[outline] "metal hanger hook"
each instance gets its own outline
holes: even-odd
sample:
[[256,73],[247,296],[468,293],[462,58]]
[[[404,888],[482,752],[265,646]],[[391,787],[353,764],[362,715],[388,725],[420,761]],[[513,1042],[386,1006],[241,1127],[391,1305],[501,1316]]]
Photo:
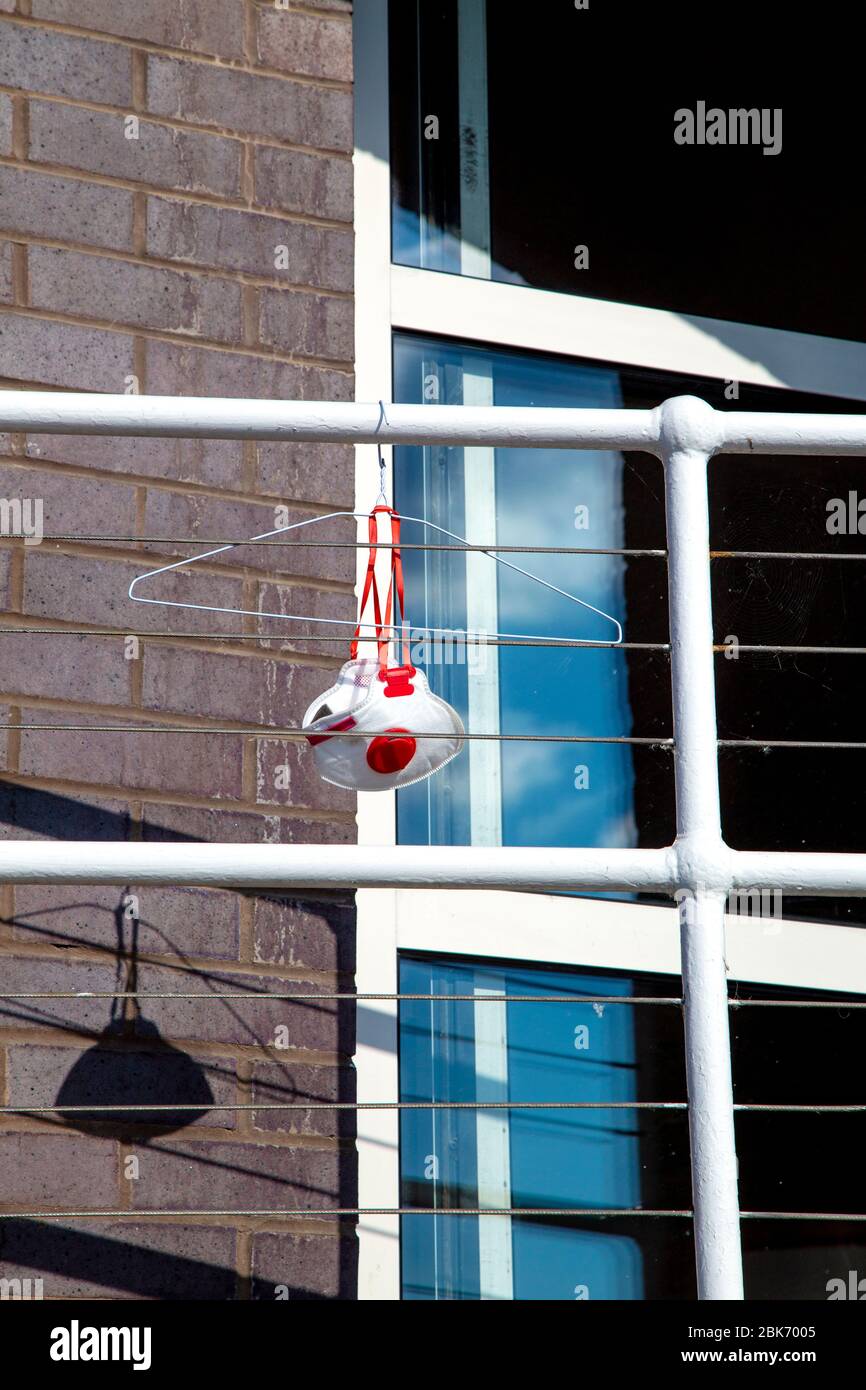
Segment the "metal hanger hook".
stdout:
[[[381,445],[377,440],[377,448],[379,471],[379,491],[376,501],[377,506],[380,501],[388,506],[388,500],[385,488],[385,482],[386,464],[383,458],[382,453]],[[377,426],[377,430],[383,422],[387,423],[383,401],[379,399],[380,415],[380,419]]]

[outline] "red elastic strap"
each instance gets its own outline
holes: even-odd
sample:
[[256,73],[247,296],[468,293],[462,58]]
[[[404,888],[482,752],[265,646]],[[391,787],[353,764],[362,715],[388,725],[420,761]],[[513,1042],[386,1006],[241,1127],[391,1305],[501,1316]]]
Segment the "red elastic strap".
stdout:
[[[391,574],[384,612],[383,625],[386,630],[391,627],[392,603],[395,633],[394,643],[397,647],[396,634],[399,613],[399,625],[401,629],[403,667],[410,667],[409,644],[405,630],[404,611],[405,593],[401,551],[399,546],[401,526],[401,518],[391,511],[391,529],[392,539],[391,562]],[[388,667],[390,636],[379,644],[380,677],[384,678],[384,674]]]
[[405,612],[404,580],[401,551],[399,546],[400,538],[400,517],[392,514],[392,541],[394,547],[392,551],[392,578],[396,593],[395,612],[396,619],[396,605],[399,604],[402,645],[402,664],[407,667],[410,665],[410,650],[405,625]]
[[[399,547],[400,535],[400,519],[389,506],[380,505],[375,507],[369,517],[368,533],[370,550],[361,601],[358,622],[350,648],[351,660],[357,658],[361,630],[368,599],[372,596],[380,675],[388,668],[389,651],[392,638],[390,630],[393,610],[396,628],[397,610],[402,631],[403,665],[409,666],[409,642],[405,632],[404,612],[405,594],[401,551]],[[387,513],[391,518],[392,547],[389,584],[383,609],[381,605],[375,571],[378,537],[378,513]]]
[[364,614],[369,597],[372,593],[376,639],[381,640],[382,621],[378,588],[375,573],[375,567],[377,551],[378,525],[375,513],[380,508],[376,508],[368,519],[369,557],[357,624],[350,648],[350,658],[356,660],[358,653],[358,646]]

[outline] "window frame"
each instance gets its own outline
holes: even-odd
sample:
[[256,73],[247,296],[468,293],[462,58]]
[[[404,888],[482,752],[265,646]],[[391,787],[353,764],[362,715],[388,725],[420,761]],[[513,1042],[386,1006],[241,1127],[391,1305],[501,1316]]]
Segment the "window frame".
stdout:
[[[758,385],[866,400],[866,344],[714,320],[392,264],[388,86],[388,0],[367,0],[354,11],[356,118],[355,182],[356,400],[365,401],[391,397],[393,333],[402,330],[464,341]],[[357,891],[357,987],[359,994],[397,994],[397,957],[402,950],[656,973],[681,973],[677,908],[532,894],[532,932],[525,931],[527,905],[521,893],[362,889]],[[792,920],[726,916],[728,974],[731,979],[818,990],[866,993],[866,934],[862,929]],[[355,1060],[359,1102],[394,1102],[399,1096],[397,1003],[390,999],[359,1001]],[[400,1205],[399,1111],[357,1111],[360,1208],[395,1208]],[[401,1298],[398,1216],[364,1216],[359,1223],[359,1299],[381,1301]],[[396,843],[396,794],[358,794],[358,844],[388,848]],[[377,456],[373,445],[356,445],[356,510],[367,505]],[[359,550],[359,578],[365,562]]]

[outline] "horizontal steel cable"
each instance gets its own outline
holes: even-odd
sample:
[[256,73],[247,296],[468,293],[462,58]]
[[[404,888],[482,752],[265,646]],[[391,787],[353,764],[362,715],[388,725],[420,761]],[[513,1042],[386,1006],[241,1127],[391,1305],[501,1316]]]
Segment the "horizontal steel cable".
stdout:
[[794,740],[754,738],[738,739],[725,738],[717,740],[719,747],[733,748],[740,747],[815,749],[859,750],[866,750],[866,741],[820,740]]
[[743,999],[729,998],[728,1003],[729,1007],[738,1009],[751,1007],[836,1009],[843,1011],[866,1008],[866,1000],[861,999],[853,1000],[777,1000]]
[[[241,727],[132,724],[97,724],[0,722],[0,729],[25,732],[58,732],[170,734],[178,735],[189,734],[236,736],[306,741],[310,733],[302,729],[263,725],[255,728]],[[566,744],[620,744],[672,749],[676,740],[666,736],[610,736],[463,732],[458,738],[468,741],[520,742]],[[786,740],[754,737],[750,738],[724,738],[716,740],[719,748],[773,748],[866,750],[866,741],[818,740]],[[328,739],[347,739],[371,736],[375,731],[334,730],[327,733]],[[412,731],[415,739],[453,739],[457,737],[452,731]]]
[[[218,538],[195,536],[143,536],[112,534],[90,534],[55,533],[42,535],[39,542],[153,544],[252,547],[367,550],[370,541],[303,541],[286,539],[242,538]],[[488,543],[455,543],[389,542],[377,541],[377,549],[384,551],[395,549],[402,550],[465,553],[613,556],[647,558],[667,558],[667,548],[647,547],[577,547]],[[792,551],[729,549],[711,548],[708,553],[710,559],[862,561],[866,559],[866,552]],[[3,535],[4,540],[33,541],[32,534],[9,532]]]
[[[328,540],[306,541],[252,538],[248,539],[222,539],[218,538],[68,534],[43,534],[39,543],[52,542],[151,544],[174,544],[237,547],[243,546],[293,548],[366,550],[370,548],[370,541],[341,542]],[[376,541],[376,550],[401,550],[445,552],[538,554],[643,557],[665,558],[668,550],[655,548],[604,548],[487,544],[468,544],[413,543]],[[33,540],[33,536],[22,533],[5,533],[2,539]]]
[[[0,729],[25,731],[190,734],[228,735],[306,740],[309,732],[298,728],[285,729],[269,726],[255,728],[129,724],[88,724],[0,723]],[[673,747],[673,739],[664,737],[602,736],[536,734],[487,734],[466,732],[459,735],[460,739],[482,741],[508,741],[580,744],[630,744]],[[458,736],[448,731],[421,732],[412,730],[414,739],[454,739]],[[376,730],[357,732],[349,730],[328,731],[327,738],[346,738],[372,736]]]
[[[192,1217],[310,1218],[325,1219],[377,1216],[472,1216],[559,1217],[577,1219],[635,1217],[654,1219],[678,1218],[693,1219],[692,1209],[525,1207],[340,1207],[328,1209],[290,1208],[230,1209],[172,1208],[91,1210],[0,1210],[0,1220],[33,1220],[139,1218]],[[827,1222],[865,1222],[866,1213],[757,1211],[740,1211],[740,1220],[820,1221]]]
[[[112,1114],[116,1113],[254,1111],[408,1111],[570,1110],[603,1111],[608,1110],[687,1111],[689,1102],[615,1101],[466,1101],[308,1102],[214,1103],[181,1103],[55,1104],[8,1106],[0,1107],[0,1114],[15,1115],[50,1113]],[[826,1114],[866,1113],[866,1103],[825,1104],[821,1103],[735,1103],[733,1109],[738,1112]]]
[[[349,639],[344,635],[323,634],[207,633],[190,632],[115,630],[33,627],[0,627],[0,635],[13,634],[81,636],[152,639],[159,638],[209,640],[222,642],[239,641],[269,642],[310,641],[334,643],[348,645]],[[426,636],[427,628],[412,627],[412,643],[421,642],[432,647],[469,646],[500,647],[579,648],[629,650],[670,651],[670,643],[606,642],[564,638],[494,638],[457,631],[444,636]],[[376,643],[375,634],[359,639],[365,642]]]
[[[192,632],[187,631],[40,627],[0,627],[0,635],[26,634],[31,635],[112,637],[123,640],[128,638],[186,640],[225,642],[309,642],[345,644],[347,640],[343,635],[305,633],[295,634]],[[609,642],[564,638],[496,638],[456,631],[445,636],[424,636],[426,629],[415,626],[413,642],[422,642],[433,647],[463,646],[633,650],[670,652],[670,642]],[[751,644],[738,642],[735,649],[740,653],[839,655],[866,655],[866,647],[806,645],[802,644]],[[732,645],[728,643],[713,643],[714,653],[729,653]],[[361,640],[375,643],[375,636],[370,636]]]
[[[585,1110],[633,1109],[638,1110],[687,1110],[687,1102],[606,1102],[602,1101],[546,1102],[541,1101],[465,1102],[418,1102],[412,1101],[378,1102],[302,1102],[285,1103],[162,1103],[158,1104],[136,1103],[17,1106],[0,1106],[0,1114],[17,1115],[35,1113],[104,1113],[209,1111],[308,1110],[324,1111],[373,1110]],[[851,1108],[866,1109],[866,1105]]]
[[449,994],[440,995],[422,994],[385,994],[344,992],[276,993],[268,991],[222,994],[207,992],[179,993],[105,992],[76,991],[72,992],[0,992],[0,999],[42,998],[151,1000],[156,999],[227,999],[236,1000],[283,999],[301,1001],[341,1000],[365,1002],[374,1001],[454,1002],[459,1001],[499,1003],[541,1002],[548,1003],[606,1004],[611,1003],[681,1005],[683,1001],[680,997],[592,996],[558,995],[552,996],[539,995]]
[[142,1209],[74,1211],[0,1211],[0,1220],[19,1219],[51,1219],[132,1217],[136,1220],[143,1216],[162,1218],[167,1216],[274,1217],[295,1217],[327,1218],[364,1216],[439,1215],[501,1215],[583,1217],[614,1217],[628,1215],[647,1217],[692,1217],[692,1211],[637,1208],[582,1208],[548,1207],[448,1208],[426,1207],[367,1208],[347,1207],[327,1209],[301,1208],[279,1209]]
[[[245,993],[179,992],[47,991],[8,992],[0,991],[0,1000],[41,999],[127,999],[142,1001],[177,999],[186,1000],[253,1002],[276,999],[299,1002],[341,1001],[358,1002],[414,1002],[531,1003],[567,1003],[574,1004],[683,1006],[682,996],[610,996],[467,994],[364,993],[345,992],[292,992],[250,991]],[[841,1012],[866,1008],[866,1000],[743,999],[728,998],[729,1008],[798,1008],[835,1009]]]
[[841,552],[835,553],[827,551],[800,552],[786,551],[715,550],[710,549],[709,553],[710,559],[809,560],[834,560],[849,561],[866,560],[866,552]]
[[[291,740],[306,740],[310,734],[305,730],[264,725],[256,728],[240,727],[133,724],[97,724],[0,722],[0,729],[27,732],[86,732],[164,734],[195,734],[237,736]],[[676,745],[674,739],[666,736],[610,736],[463,732],[458,738],[467,741],[517,742],[565,744],[619,744],[671,749]],[[816,740],[784,740],[752,737],[735,739],[725,738],[716,740],[720,748],[738,748],[742,747],[816,749],[866,750],[866,741]],[[427,740],[440,739],[453,740],[457,735],[448,731],[413,731],[413,738]],[[328,739],[347,739],[371,736],[375,731],[334,730],[327,733]]]
[[[133,535],[52,533],[42,535],[39,543],[104,543],[186,545],[246,547],[367,550],[370,541],[303,541],[286,539],[242,538],[218,538],[195,536],[137,536]],[[377,549],[467,553],[611,556],[645,558],[667,558],[668,549],[655,547],[579,547],[470,543],[463,544],[408,542],[389,542],[377,541]],[[727,549],[712,548],[707,552],[711,560],[799,560],[866,561],[866,552],[799,551]],[[4,540],[34,541],[32,534],[9,532],[3,535]]]
[[[128,638],[186,640],[225,642],[309,642],[345,644],[348,639],[343,635],[304,633],[274,634],[258,632],[228,633],[160,630],[106,629],[93,628],[9,626],[0,628],[0,636],[15,634],[112,638],[123,640]],[[413,626],[412,643],[421,642],[434,648],[454,646],[550,648],[649,651],[670,652],[670,642],[607,642],[566,638],[495,638],[456,630],[446,636],[425,636],[426,628]],[[738,642],[735,649],[740,653],[839,655],[866,655],[866,647],[792,644],[753,644]],[[729,653],[732,643],[713,643],[714,653]],[[373,643],[376,639],[372,636],[360,640]]]
[[[829,646],[786,644],[749,644],[737,642],[736,652],[781,654],[848,655],[866,655],[866,647]],[[730,653],[732,643],[717,643],[712,645],[715,653]]]

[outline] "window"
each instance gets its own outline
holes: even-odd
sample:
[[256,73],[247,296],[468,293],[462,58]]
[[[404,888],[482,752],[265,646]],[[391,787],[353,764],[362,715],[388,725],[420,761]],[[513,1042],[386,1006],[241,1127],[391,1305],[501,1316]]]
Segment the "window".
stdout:
[[[695,28],[695,8],[685,0],[666,5],[663,18],[652,5],[592,4],[580,11],[572,0],[547,0],[541,20],[527,24],[515,7],[496,0],[408,0],[391,6],[391,106],[394,260],[405,265],[733,321],[863,341],[866,303],[860,266],[866,209],[849,173],[859,160],[860,114],[841,79],[830,99],[792,110],[766,76],[778,69],[779,44],[792,41],[778,24],[762,35],[754,9],[714,26],[698,40],[700,78],[686,58]],[[693,113],[692,140],[677,144],[674,134],[679,110]],[[820,70],[820,37],[811,29],[810,79]],[[839,63],[838,30],[830,69]],[[805,171],[812,175],[804,197]]]
[[[676,979],[537,969],[513,964],[401,958],[401,992],[435,994],[437,1002],[403,1002],[400,1011],[402,1101],[512,1103],[512,1110],[404,1110],[401,1133],[404,1206],[631,1208],[689,1204],[687,1118],[684,1110],[567,1109],[573,1103],[633,1102],[660,1097],[685,1099],[681,1019],[676,1007],[577,1001],[582,994],[617,1001],[636,995],[677,994]],[[402,1217],[403,1297],[450,1299],[639,1299],[694,1285],[690,1224],[674,1217],[651,1222],[637,1215],[610,1218],[530,1216],[454,1217],[446,1214]],[[543,1098],[552,1108],[534,1108]]]
[[[577,651],[561,646],[430,646],[428,673],[435,689],[459,709],[469,730],[517,735],[609,735],[636,732],[670,737],[670,686],[666,652],[632,653],[656,715],[642,710],[640,731],[632,719],[626,653],[606,646],[617,634],[610,622],[482,556],[407,550],[403,567],[416,631],[437,626],[560,640],[585,639],[601,645]],[[645,530],[657,548],[664,549],[663,489],[659,460],[570,450],[456,449],[434,448],[395,451],[396,496],[402,511],[434,522],[475,542],[512,546],[622,548],[625,543],[625,496],[637,490],[654,500]],[[398,798],[398,835],[401,842],[429,843],[633,845],[639,842],[634,807],[635,766],[630,745],[510,742],[473,744],[438,777],[407,789]],[[470,404],[484,396],[490,404],[617,407],[623,404],[619,374],[611,369],[400,335],[395,340],[395,397],[416,402],[432,392],[444,403]],[[505,558],[621,620],[626,604],[626,561],[617,555],[515,554]],[[655,789],[654,820],[641,843],[665,844],[672,834],[672,769],[669,754],[644,749],[642,762]],[[651,617],[658,642],[666,642],[664,557],[634,561],[633,582],[651,586],[658,610]],[[406,539],[432,539],[410,523]]]
[[[386,0],[371,0],[356,12],[359,83],[356,152],[358,399],[651,406],[677,393],[698,394],[719,409],[861,412],[866,406],[855,210],[843,209],[853,240],[803,258],[802,238],[826,248],[826,216],[761,216],[763,194],[785,207],[786,159],[745,150],[735,199],[716,198],[700,232],[656,216],[659,165],[638,215],[644,169],[621,170],[629,206],[594,198],[593,168],[609,167],[619,120],[643,120],[650,142],[661,126],[624,54],[621,84],[603,127],[585,118],[596,30],[584,31],[583,84],[575,79],[574,51],[550,37],[575,16],[571,3],[551,5],[548,26],[526,26],[519,84],[503,53],[510,8],[462,0],[391,6],[391,81]],[[545,1031],[564,1009],[579,1027],[586,1005],[512,1002],[515,990],[638,997],[678,994],[679,927],[669,904],[558,895],[364,890],[359,895],[358,989],[363,993],[442,993],[443,1001],[366,1000],[359,1009],[358,1098],[372,1101],[501,1095],[545,1101],[550,1075],[526,1064],[525,1019]],[[793,1212],[794,1220],[742,1221],[748,1296],[824,1298],[826,1281],[862,1264],[861,1227],[801,1217],[861,1205],[851,1155],[859,1152],[862,1118],[807,1114],[809,1105],[856,1100],[859,1010],[844,1011],[844,1000],[866,995],[865,907],[858,899],[785,900],[763,919],[730,908],[725,956],[732,993],[766,1002],[731,1012],[737,1102],[801,1105],[802,1111],[741,1112],[736,1120],[743,1209]],[[763,552],[860,550],[858,534],[828,535],[827,503],[856,489],[860,460],[714,458],[710,471],[713,548],[763,553],[713,564],[719,735],[727,740],[852,737],[860,656],[748,650],[749,646],[859,646],[864,588],[859,562],[765,558]],[[359,838],[366,844],[669,844],[674,832],[669,753],[648,745],[562,747],[505,743],[466,753],[433,780],[398,797],[359,798]],[[658,556],[529,556],[526,565],[626,617],[626,639],[651,643],[649,650],[495,649],[480,681],[465,663],[428,662],[427,675],[472,726],[503,732],[611,731],[662,739],[670,732],[665,562]],[[361,1220],[361,1297],[529,1297],[562,1270],[561,1297],[578,1297],[563,1275],[579,1247],[591,1283],[632,1299],[693,1296],[689,1220],[638,1216],[510,1222],[511,1288],[495,1281],[486,1253],[507,1248],[500,1217],[411,1216]],[[535,544],[634,550],[664,549],[664,510],[657,462],[638,455],[406,448],[393,451],[399,508],[475,538],[521,543],[531,517]],[[545,1174],[528,1112],[423,1110],[358,1112],[361,1207],[472,1205],[481,1194],[487,1207],[506,1169],[515,1205],[526,1205],[526,1170]],[[725,838],[738,848],[862,848],[861,754],[761,744],[720,749]],[[527,625],[517,581],[481,557],[406,551],[412,623],[604,638],[591,615],[539,593]],[[630,1098],[612,1058],[631,1066],[632,1096],[677,1102],[682,1048],[658,1031],[680,1027],[676,1008],[604,1004],[604,1016],[625,1015],[570,1095]],[[687,1142],[675,1173],[660,1140],[686,1121],[641,1110],[634,1134],[606,1133],[618,1164],[613,1206],[689,1207]],[[580,1191],[601,1202],[578,1111],[557,1115],[575,1163],[572,1188],[549,1184],[573,1207]],[[706,174],[705,150],[684,149],[697,202],[702,176],[725,182],[731,150]],[[358,506],[368,504],[376,452],[358,449]],[[816,1055],[842,1058],[830,1086],[803,1057],[803,1036]],[[598,537],[575,528],[578,487],[596,509]],[[549,140],[566,104],[581,141]],[[812,1012],[775,1003],[818,999],[841,1006]],[[589,270],[576,271],[572,247],[590,243]],[[589,765],[591,794],[574,787],[576,763]],[[438,114],[438,141],[425,139],[424,121]],[[831,1156],[846,1151],[838,1189]],[[484,1071],[497,1037],[497,1071]],[[822,1164],[801,1162],[820,1145]],[[634,1152],[648,1160],[635,1178]]]

